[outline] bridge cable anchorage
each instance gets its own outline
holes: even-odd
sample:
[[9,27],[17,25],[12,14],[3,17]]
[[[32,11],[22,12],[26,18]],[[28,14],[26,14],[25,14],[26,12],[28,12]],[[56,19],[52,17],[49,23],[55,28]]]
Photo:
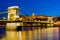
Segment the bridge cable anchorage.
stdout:
[[0,14],[5,14],[9,12],[7,11],[3,12],[0,12]]

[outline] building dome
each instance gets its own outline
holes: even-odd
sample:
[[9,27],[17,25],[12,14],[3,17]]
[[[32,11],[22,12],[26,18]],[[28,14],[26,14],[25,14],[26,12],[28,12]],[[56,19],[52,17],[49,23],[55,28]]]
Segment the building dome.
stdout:
[[33,11],[32,16],[35,16]]

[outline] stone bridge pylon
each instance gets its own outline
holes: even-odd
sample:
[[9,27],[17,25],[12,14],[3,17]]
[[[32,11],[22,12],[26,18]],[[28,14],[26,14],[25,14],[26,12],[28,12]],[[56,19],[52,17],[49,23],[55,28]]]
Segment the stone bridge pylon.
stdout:
[[[17,6],[10,6],[12,7],[8,7],[8,19],[7,17],[8,21],[16,21],[17,18],[19,18],[19,14],[18,13],[19,7]],[[8,25],[6,26],[8,31],[9,30],[12,29],[10,30],[15,30],[17,26],[19,23],[15,23],[11,22],[13,23],[5,23]]]

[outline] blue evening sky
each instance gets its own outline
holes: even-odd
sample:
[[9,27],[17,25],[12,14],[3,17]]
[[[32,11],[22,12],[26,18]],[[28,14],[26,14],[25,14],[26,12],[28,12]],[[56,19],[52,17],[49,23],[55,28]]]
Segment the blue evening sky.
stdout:
[[[20,9],[18,10],[23,13],[31,16],[32,12],[34,12],[36,16],[42,14],[48,16],[60,16],[60,0],[0,0],[0,12],[7,11],[7,8],[10,6],[19,6]],[[7,17],[6,14],[0,14],[0,17],[5,16]]]

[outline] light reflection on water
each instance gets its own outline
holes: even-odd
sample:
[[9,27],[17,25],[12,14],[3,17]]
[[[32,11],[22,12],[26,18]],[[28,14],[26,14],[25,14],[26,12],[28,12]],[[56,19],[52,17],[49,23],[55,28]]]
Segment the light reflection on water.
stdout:
[[[36,29],[31,30],[33,29],[30,30],[24,30],[21,32],[22,34],[21,33],[22,37],[21,35],[22,40],[59,40],[60,39],[59,36],[60,38],[59,33],[60,28],[59,27],[55,27],[43,28],[42,29],[39,27]],[[16,34],[17,34],[16,30],[15,33]],[[13,33],[11,30],[10,32]],[[15,35],[14,37],[16,38]],[[9,31],[7,32],[9,33]],[[1,34],[0,33],[0,35],[1,35]],[[10,35],[11,34],[9,34],[9,35]],[[20,36],[20,35],[19,34],[19,36]]]
[[[43,29],[40,28],[32,30],[29,30],[27,33],[27,31],[25,31],[27,34],[27,39],[23,39],[26,40],[59,40],[59,29],[60,31],[59,27],[50,27],[48,28],[41,28]],[[30,32],[29,32],[29,31],[32,31]],[[32,33],[30,34],[28,33]],[[29,37],[30,35],[30,39]],[[25,37],[26,37],[26,36],[25,35]]]
[[56,27],[52,30],[55,30],[53,32],[54,36],[54,40],[59,40],[59,29],[60,28]]

